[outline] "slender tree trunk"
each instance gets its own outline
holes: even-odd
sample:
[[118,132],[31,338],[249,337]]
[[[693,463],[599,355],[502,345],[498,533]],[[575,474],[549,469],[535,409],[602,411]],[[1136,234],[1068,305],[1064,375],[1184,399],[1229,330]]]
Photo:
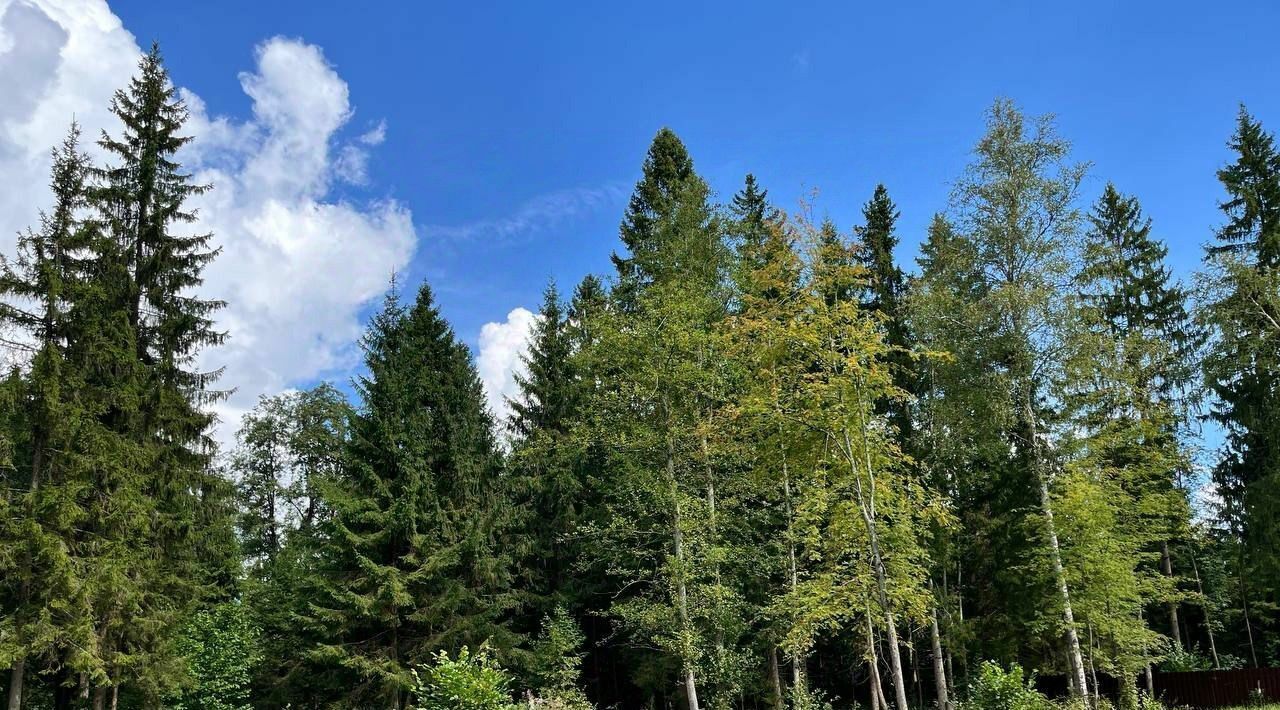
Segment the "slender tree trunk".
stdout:
[[1250,652],[1252,661],[1255,668],[1259,667],[1254,640],[1251,620],[1249,612],[1249,605],[1246,586],[1242,575],[1240,581],[1241,590],[1243,618],[1245,625]]
[[[706,435],[701,437],[701,445],[706,481],[706,497],[708,508],[710,534],[713,546],[718,544],[717,503],[716,489]],[[715,639],[717,654],[722,657],[724,649],[724,634],[721,625],[717,623],[715,630]],[[714,598],[719,598],[719,590],[722,584],[720,567],[717,555],[713,565],[713,579],[717,589],[717,593]],[[713,613],[719,612],[719,608],[713,608]]]
[[[1175,600],[1168,603],[1168,609],[1170,620],[1170,625],[1175,646],[1179,650],[1184,649],[1179,621],[1178,604]],[[1161,541],[1161,558],[1162,570],[1165,576],[1171,579],[1174,577],[1169,546],[1167,541]]]
[[768,654],[770,682],[773,694],[773,705],[776,710],[783,710],[784,706],[784,697],[777,651],[777,647],[771,643]]
[[1220,668],[1220,664],[1212,625],[1209,612],[1209,606],[1208,601],[1204,594],[1204,588],[1198,570],[1198,566],[1194,551],[1188,545],[1188,549],[1198,593],[1202,601],[1202,609],[1204,616],[1204,626],[1207,633],[1212,658],[1215,670]]
[[[684,549],[681,508],[679,500],[679,493],[675,475],[675,451],[674,442],[669,432],[667,438],[666,472],[672,498],[673,514],[673,545],[677,566],[676,586],[679,622],[683,631],[690,631],[690,619],[688,609],[688,596],[684,565]],[[681,658],[688,710],[700,710],[695,672],[688,658]]]
[[855,480],[855,493],[858,499],[858,505],[867,529],[873,568],[876,576],[878,600],[886,622],[887,643],[889,650],[895,697],[899,710],[905,710],[908,706],[906,686],[898,644],[896,621],[888,595],[887,569],[880,549],[878,533],[875,522],[875,473],[868,444],[869,436],[863,402],[858,402],[865,470],[869,481],[865,490],[855,462],[854,448],[847,427],[844,432],[844,445]]
[[866,618],[867,642],[867,660],[869,671],[870,692],[871,706],[872,710],[877,710],[881,708],[888,710],[888,704],[885,700],[880,680],[878,660],[878,655],[876,649],[876,642],[870,610],[868,606]]
[[916,690],[918,707],[924,708],[923,686],[920,680],[919,663],[919,659],[915,652],[914,636],[909,641],[907,646],[909,661],[912,672],[912,682]]
[[[965,620],[964,593],[963,570],[963,560],[957,560],[956,595],[956,609],[958,622],[963,627]],[[964,682],[963,687],[967,689],[970,684],[970,666],[966,651],[965,655],[962,655],[962,668],[964,672]],[[955,683],[955,677],[953,672],[950,676]]]
[[1031,393],[1027,391],[1023,405],[1024,423],[1029,432],[1032,469],[1038,484],[1040,501],[1048,535],[1054,576],[1063,607],[1063,617],[1066,633],[1069,659],[1077,693],[1083,697],[1087,696],[1087,685],[1082,653],[1074,618],[1069,590],[1062,560],[1047,477],[1042,465],[1038,428],[1031,398]]
[[93,695],[93,710],[105,710],[107,690],[106,686],[98,686],[94,688]]
[[[793,532],[793,514],[792,495],[788,463],[784,444],[779,444],[782,451],[782,465],[784,496],[784,510],[787,521],[787,538],[789,585],[790,592],[794,594],[798,587],[798,569],[797,554]],[[797,658],[792,661],[792,683],[794,688],[803,688],[803,665],[801,659]]]
[[1093,699],[1092,707],[1098,708],[1100,698],[1094,656],[1094,642],[1092,624],[1088,626],[1089,636],[1089,664],[1090,680],[1092,685]]
[[111,687],[111,699],[110,710],[118,710],[119,689],[117,684]]
[[1041,502],[1048,530],[1054,575],[1063,606],[1063,615],[1068,646],[1068,653],[1076,692],[1082,696],[1088,693],[1082,653],[1071,604],[1070,595],[1062,562],[1059,542],[1054,522],[1052,505],[1047,482],[1043,475],[1039,473],[1039,482]]
[[948,677],[944,668],[944,657],[941,643],[937,609],[936,604],[932,611],[930,619],[930,631],[936,697],[939,710],[950,710],[951,706],[948,689]]
[[13,663],[11,669],[11,676],[8,697],[8,710],[21,710],[25,676],[25,659],[20,658]]

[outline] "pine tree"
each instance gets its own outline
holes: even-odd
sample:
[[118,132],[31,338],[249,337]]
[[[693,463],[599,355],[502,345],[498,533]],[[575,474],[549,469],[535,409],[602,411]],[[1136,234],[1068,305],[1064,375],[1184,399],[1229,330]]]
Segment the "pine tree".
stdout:
[[506,590],[509,562],[494,545],[496,519],[503,507],[492,427],[469,350],[456,340],[424,284],[411,308],[404,308],[393,291],[371,323],[363,341],[367,374],[357,381],[361,406],[353,424],[346,469],[324,492],[330,514],[321,525],[308,624],[323,641],[310,652],[311,661],[328,670],[329,683],[315,689],[314,698],[337,690],[350,702],[400,708],[408,702],[413,665],[426,662],[435,650],[478,646],[487,639],[500,650],[513,648],[515,641],[497,622],[511,607]]

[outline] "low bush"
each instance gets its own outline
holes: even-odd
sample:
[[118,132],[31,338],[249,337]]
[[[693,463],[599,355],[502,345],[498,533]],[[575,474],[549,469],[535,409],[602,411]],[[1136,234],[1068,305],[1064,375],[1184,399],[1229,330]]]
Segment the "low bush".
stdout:
[[510,695],[511,677],[498,666],[484,649],[473,653],[465,646],[454,659],[443,651],[437,653],[433,664],[414,671],[415,683],[414,693],[417,710],[518,710],[519,706],[512,704]]
[[1026,676],[1021,666],[1015,663],[1006,670],[995,662],[985,661],[980,667],[977,679],[970,688],[968,701],[964,704],[965,710],[1051,710],[1056,707],[1052,702],[1034,688],[1033,678]]

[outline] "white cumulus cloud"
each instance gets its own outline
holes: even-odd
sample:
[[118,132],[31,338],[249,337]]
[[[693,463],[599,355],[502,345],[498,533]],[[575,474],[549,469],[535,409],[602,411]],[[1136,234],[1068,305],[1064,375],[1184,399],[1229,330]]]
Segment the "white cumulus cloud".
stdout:
[[527,352],[530,334],[540,316],[522,307],[518,307],[509,312],[505,321],[485,323],[480,332],[477,370],[484,386],[488,405],[498,424],[503,426],[510,411],[508,398],[513,398],[519,393],[515,378],[517,374],[523,375],[526,371],[522,357]]
[[[411,214],[405,206],[392,200],[357,202],[336,198],[333,187],[340,183],[362,184],[368,180],[368,152],[384,140],[387,127],[381,122],[363,135],[345,141],[340,135],[353,116],[348,86],[316,45],[277,36],[256,47],[254,68],[238,76],[252,112],[247,121],[210,115],[198,94],[182,91],[192,115],[186,132],[196,138],[180,157],[200,182],[211,183],[215,189],[193,201],[200,214],[199,230],[212,232],[223,255],[208,268],[201,294],[229,301],[219,320],[231,336],[228,345],[204,353],[203,365],[227,367],[222,384],[237,391],[221,408],[224,437],[257,398],[354,365],[361,308],[383,291],[391,273],[406,266],[417,242]],[[82,125],[88,151],[102,129],[119,130],[107,110],[112,92],[131,78],[142,50],[103,0],[0,0],[0,141],[0,249],[11,254],[17,231],[34,222],[39,209],[48,203],[49,149],[59,141],[73,117]]]

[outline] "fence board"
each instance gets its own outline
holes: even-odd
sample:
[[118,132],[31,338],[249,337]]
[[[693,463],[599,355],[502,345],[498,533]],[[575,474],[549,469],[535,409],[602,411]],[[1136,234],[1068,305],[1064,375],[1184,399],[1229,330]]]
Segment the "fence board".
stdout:
[[1195,708],[1217,708],[1247,704],[1255,690],[1260,690],[1264,698],[1271,701],[1280,701],[1280,668],[1156,673],[1154,677],[1156,696],[1167,704]]

